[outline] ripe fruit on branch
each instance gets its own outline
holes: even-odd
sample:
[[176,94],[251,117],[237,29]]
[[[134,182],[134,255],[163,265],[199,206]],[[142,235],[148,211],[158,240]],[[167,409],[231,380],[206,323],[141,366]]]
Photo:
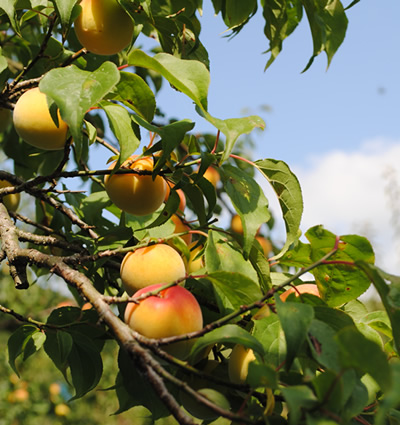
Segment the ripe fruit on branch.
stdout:
[[188,245],[188,246],[190,250],[190,256],[188,260],[183,260],[185,261],[187,273],[190,274],[197,272],[199,270],[204,267],[204,255],[198,256],[199,252],[203,249],[202,245],[198,245],[196,248],[197,241],[195,241],[189,244]]
[[[139,304],[131,303],[127,304],[124,318],[126,323],[134,330],[146,337],[157,339],[180,335],[201,330],[203,326],[203,321],[201,309],[196,299],[191,292],[180,286],[174,286],[159,292],[158,296],[151,296],[140,301]],[[188,340],[175,343],[165,346],[165,350],[171,354],[184,360],[188,355],[194,340]],[[141,289],[133,295],[137,297],[151,291],[157,290],[164,285],[156,284]]]
[[307,293],[320,297],[320,294],[318,288],[316,284],[301,284],[294,287],[292,287],[287,290],[280,295],[281,300],[284,301],[287,299],[290,294],[294,293],[296,297],[300,296],[300,294],[304,294]]
[[130,44],[133,36],[134,26],[132,20],[129,16],[116,0],[82,0],[80,4],[82,11],[74,23],[75,33],[80,43],[89,51],[101,55],[112,55],[117,53]]
[[47,102],[47,97],[44,93],[40,92],[39,88],[34,88],[27,91],[20,97],[16,103],[13,114],[13,121],[15,129],[19,136],[27,143],[38,148],[46,150],[59,150],[64,148],[67,137],[68,127],[66,123],[62,120],[59,112],[57,109],[58,125],[55,124],[50,114]]
[[232,231],[239,234],[243,234],[243,227],[241,219],[239,215],[238,214],[234,214],[232,217],[231,222],[231,227]]
[[[165,199],[166,187],[166,183],[162,177],[156,176],[154,181],[151,175],[128,174],[115,174],[111,176],[105,176],[105,185],[108,195],[113,203],[119,208],[124,211],[134,215],[141,216],[153,213],[159,208]],[[137,156],[131,156],[122,166],[130,169],[139,171],[143,170],[152,171],[154,165],[152,157],[145,157],[137,159]],[[114,162],[109,168],[114,168],[116,163]]]
[[[3,202],[7,209],[14,212],[16,211],[19,205],[20,201],[20,193],[16,193],[12,194],[6,195],[3,198]],[[6,180],[0,180],[0,188],[12,187],[13,185],[9,182]]]
[[266,257],[272,252],[273,248],[271,242],[267,239],[265,237],[257,235],[255,238],[260,244],[263,249],[264,254]]
[[205,172],[203,176],[205,178],[212,183],[215,188],[220,180],[220,175],[218,171],[212,166],[209,166]]
[[[171,219],[175,225],[175,228],[174,233],[180,233],[187,232],[191,230],[189,226],[185,224],[179,216],[175,214],[171,215]],[[192,233],[188,233],[180,236],[185,242],[188,246],[191,243],[192,239]]]
[[239,384],[244,384],[247,378],[248,372],[249,363],[256,359],[253,350],[245,347],[239,344],[236,344],[233,349],[230,356],[228,364],[228,372],[230,380],[234,383]]
[[[184,193],[182,189],[177,189],[176,191],[180,199],[180,201],[178,209],[181,213],[183,213],[186,207],[186,198]],[[166,188],[165,202],[167,202],[168,199],[171,191],[171,183],[167,183]]]
[[0,108],[0,133],[6,130],[12,120],[12,115],[11,110],[4,108]]
[[120,275],[126,292],[131,295],[138,290],[158,283],[166,284],[174,282],[185,277],[186,273],[184,262],[178,252],[170,246],[165,244],[156,244],[147,247],[139,248],[133,252],[129,252],[123,259],[120,270]]

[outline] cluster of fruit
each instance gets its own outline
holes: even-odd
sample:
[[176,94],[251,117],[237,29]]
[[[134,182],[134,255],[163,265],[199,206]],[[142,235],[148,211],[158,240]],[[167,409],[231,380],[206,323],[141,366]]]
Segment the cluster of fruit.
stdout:
[[[133,215],[141,216],[153,213],[167,200],[172,190],[176,190],[180,198],[179,212],[171,217],[175,225],[175,233],[184,233],[182,238],[187,244],[191,254],[189,259],[184,259],[172,244],[158,243],[136,249],[126,254],[121,265],[120,274],[123,285],[128,295],[135,298],[149,292],[158,292],[138,302],[128,302],[125,311],[125,321],[132,329],[149,338],[162,338],[180,335],[201,330],[203,326],[202,309],[193,294],[178,283],[183,282],[186,276],[204,267],[204,261],[200,254],[203,247],[193,240],[190,229],[182,220],[178,214],[183,214],[186,206],[185,196],[181,189],[173,189],[173,184],[160,175],[152,176],[154,162],[152,157],[132,156],[120,166],[127,172],[108,174],[104,180],[105,188],[110,199],[121,210]],[[107,1],[82,0],[80,4],[82,10],[74,25],[76,35],[81,44],[88,50],[99,55],[115,54],[130,44],[133,36],[133,27],[132,20],[117,2]],[[57,111],[57,120],[51,116],[46,95],[38,87],[27,90],[17,101],[12,117],[14,127],[19,136],[28,143],[38,148],[48,150],[60,150],[64,148],[68,137],[68,126]],[[233,348],[230,358],[229,373],[232,382],[243,383],[246,379],[249,362],[255,359],[253,351],[238,345]],[[168,345],[165,349],[175,356],[184,359],[188,356],[193,339]],[[7,208],[15,211],[19,202],[19,194],[4,196],[4,202]],[[216,188],[219,181],[219,172],[211,166],[204,175]],[[0,122],[3,130],[10,124],[11,114],[9,110],[0,109]],[[244,233],[240,217],[234,214],[230,229],[238,234]],[[271,253],[272,247],[269,241],[258,234],[256,238],[261,245],[266,256]],[[300,285],[296,289],[295,296],[305,291],[318,295],[317,285],[305,286]],[[281,295],[283,301],[295,289],[292,289]],[[10,182],[0,181],[0,187],[11,186]],[[110,165],[110,170],[117,166],[115,162]],[[158,290],[170,283],[171,286]]]

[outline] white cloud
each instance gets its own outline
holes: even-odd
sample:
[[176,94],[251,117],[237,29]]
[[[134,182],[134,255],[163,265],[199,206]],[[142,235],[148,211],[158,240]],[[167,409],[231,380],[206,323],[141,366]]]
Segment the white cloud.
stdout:
[[[299,179],[302,188],[304,200],[304,213],[301,227],[303,232],[313,225],[323,224],[325,228],[339,235],[350,234],[357,234],[367,237],[373,245],[376,255],[378,265],[387,271],[396,274],[400,273],[400,141],[377,140],[364,143],[358,151],[333,151],[309,158],[305,165],[297,166],[289,165]],[[278,208],[271,202],[272,209]],[[397,225],[393,224],[397,218]]]

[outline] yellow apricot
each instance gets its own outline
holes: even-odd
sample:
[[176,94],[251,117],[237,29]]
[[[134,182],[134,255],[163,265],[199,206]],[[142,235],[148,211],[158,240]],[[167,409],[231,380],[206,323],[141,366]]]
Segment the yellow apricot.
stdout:
[[12,115],[11,110],[4,108],[0,108],[0,133],[5,131],[11,122],[12,120]]
[[13,119],[15,130],[22,139],[29,144],[38,148],[46,150],[59,150],[64,148],[67,137],[68,127],[66,123],[62,120],[58,110],[57,112],[58,120],[58,127],[54,122],[50,114],[47,102],[47,98],[45,94],[40,92],[39,88],[34,88],[27,91],[20,97],[16,103],[13,114]]
[[273,248],[271,243],[269,240],[262,236],[256,236],[255,238],[260,244],[263,250],[265,256],[267,256],[271,253]]
[[[157,175],[154,181],[151,175],[128,174],[113,174],[115,175],[105,177],[105,185],[108,195],[113,203],[119,208],[124,211],[134,215],[141,216],[153,213],[160,207],[165,198],[166,188],[166,184],[163,178]],[[153,171],[153,160],[150,156],[137,159],[135,155],[122,164],[130,169]],[[114,167],[116,163],[112,163],[110,168]]]
[[234,232],[239,234],[243,234],[243,227],[241,219],[239,215],[237,214],[236,214],[232,216],[231,223],[231,228]]
[[256,359],[253,350],[245,347],[239,344],[236,344],[233,349],[229,359],[228,366],[228,371],[229,377],[232,382],[237,384],[241,384],[245,383],[247,378],[248,372],[249,363]]
[[170,246],[165,244],[157,244],[146,247],[140,248],[125,255],[120,268],[120,276],[126,292],[130,295],[141,289],[151,285],[160,283],[165,284],[171,283],[186,276],[186,272],[184,263],[178,252]]
[[[16,193],[12,194],[6,195],[3,198],[3,202],[7,209],[14,212],[16,211],[19,205],[20,201],[20,193]],[[9,182],[6,180],[0,180],[0,188],[12,187],[13,185]]]
[[66,416],[70,413],[70,407],[64,403],[59,403],[61,404],[57,404],[54,408],[54,412],[56,415],[61,417]]
[[307,293],[320,297],[320,294],[318,288],[316,284],[306,283],[305,284],[301,284],[294,287],[292,287],[287,290],[280,295],[281,300],[284,301],[287,299],[290,294],[294,293],[296,297],[300,296],[301,294],[305,294]]
[[82,11],[74,23],[75,33],[81,45],[91,52],[101,55],[112,55],[117,53],[130,44],[133,36],[134,26],[131,18],[116,0],[82,0],[80,4]]
[[[175,225],[175,228],[174,233],[181,233],[186,232],[191,230],[189,226],[185,224],[179,216],[175,214],[171,215],[171,219]],[[188,233],[180,236],[185,242],[188,246],[191,243],[192,239],[192,233]]]
[[220,180],[220,176],[219,172],[214,168],[215,167],[209,166],[205,172],[203,176],[205,178],[210,181],[213,185],[215,188]]
[[202,245],[198,245],[196,248],[197,241],[195,241],[188,245],[188,246],[190,250],[190,254],[189,259],[185,261],[187,273],[190,274],[197,272],[199,270],[204,267],[204,255],[198,256],[199,252],[203,249]]
[[[182,189],[177,189],[176,191],[180,199],[180,201],[178,209],[179,212],[183,213],[185,208],[186,208],[186,198],[184,193]],[[171,188],[175,185],[171,183],[169,183],[168,182],[166,191],[165,200],[163,201],[167,202],[168,199],[171,191]]]

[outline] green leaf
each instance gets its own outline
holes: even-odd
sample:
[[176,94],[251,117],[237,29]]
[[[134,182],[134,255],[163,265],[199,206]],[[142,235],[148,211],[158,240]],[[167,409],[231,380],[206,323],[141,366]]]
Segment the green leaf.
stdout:
[[168,414],[168,410],[157,395],[147,379],[138,371],[132,359],[125,350],[121,348],[118,355],[118,363],[119,371],[116,380],[116,392],[119,403],[119,409],[113,414],[119,414],[135,406],[142,406],[146,407],[151,411],[153,419],[164,417]]
[[250,348],[262,356],[264,355],[264,351],[263,347],[257,339],[241,327],[232,324],[228,324],[214,330],[197,339],[190,353],[190,358],[196,358],[196,355],[208,347],[217,343],[222,344],[240,344],[248,348]]
[[288,2],[285,0],[264,0],[263,10],[263,14],[265,21],[264,32],[269,41],[269,48],[267,52],[270,52],[270,57],[265,67],[266,70],[276,58],[282,49],[283,40],[291,34],[296,28],[302,18],[303,10],[300,2]]
[[298,353],[300,347],[306,339],[308,331],[314,317],[314,313],[313,309],[310,305],[298,303],[286,302],[282,302],[276,293],[275,298],[277,313],[281,323],[285,336],[287,348],[287,353],[285,366],[288,371],[292,363]]
[[69,27],[71,26],[74,17],[73,14],[73,10],[75,6],[78,2],[78,0],[51,0],[55,7],[57,12],[57,14],[60,18],[63,31],[63,37],[65,38]]
[[243,134],[247,134],[257,127],[265,129],[265,123],[259,116],[252,116],[241,118],[221,120],[213,117],[207,111],[207,99],[210,80],[209,72],[204,64],[198,61],[179,59],[169,54],[163,53],[156,54],[153,58],[138,50],[133,50],[128,59],[129,64],[139,67],[142,67],[156,71],[166,78],[173,87],[193,100],[197,107],[198,112],[226,136],[226,146],[221,159],[221,163],[225,161],[229,156],[238,137]]
[[31,6],[29,1],[27,0],[23,1],[13,0],[0,0],[0,9],[2,9],[7,15],[10,21],[12,27],[15,32],[20,35],[20,28],[19,23],[17,19],[16,10],[18,8],[30,8]]
[[16,367],[15,361],[18,356],[23,355],[23,360],[25,360],[41,348],[41,347],[45,341],[45,335],[35,326],[27,324],[20,327],[12,334],[8,340],[8,353],[9,363],[11,367],[19,377],[19,373]]
[[223,120],[213,117],[207,112],[202,114],[207,120],[224,134],[226,138],[225,144],[225,148],[222,154],[220,161],[221,164],[226,161],[229,157],[239,136],[251,133],[256,128],[265,129],[265,122],[261,117],[254,115],[241,118],[231,118]]
[[317,405],[318,401],[314,393],[308,386],[304,385],[295,385],[288,387],[282,387],[281,391],[284,398],[287,403],[289,410],[289,424],[294,425],[298,424],[300,419],[301,413],[301,409],[311,409]]
[[161,74],[165,78],[177,89],[193,100],[198,107],[205,111],[207,110],[207,98],[210,79],[209,73],[205,65],[197,61],[179,59],[167,53],[162,53],[156,54],[153,58],[147,55],[142,50],[133,50],[128,57],[128,64],[154,70]]
[[215,292],[218,305],[221,313],[225,315],[230,313],[243,305],[250,304],[254,302],[262,297],[262,293],[258,284],[244,275],[234,272],[217,271],[207,275],[207,279],[212,283]]
[[324,306],[315,306],[314,309],[315,318],[327,324],[331,328],[337,331],[345,327],[353,326],[355,330],[355,324],[351,317],[347,314],[341,310],[328,307]]
[[243,255],[247,260],[256,234],[261,225],[269,220],[271,216],[268,207],[268,201],[257,182],[244,171],[225,163],[222,169],[222,176],[224,183],[224,187],[233,204],[234,208],[241,218],[243,227]]
[[267,364],[260,364],[255,361],[249,362],[248,375],[246,381],[252,388],[256,389],[261,387],[275,389],[278,385],[278,373],[274,368]]
[[78,159],[82,151],[82,132],[83,120],[85,115],[91,107],[95,105],[107,95],[119,81],[120,75],[116,65],[110,62],[104,62],[98,69],[92,72],[82,70],[73,65],[63,68],[54,68],[46,74],[40,82],[39,86],[40,90],[54,100],[58,107],[63,120],[67,122],[77,151]]
[[388,391],[392,385],[392,377],[390,367],[386,356],[378,344],[368,339],[357,330],[351,327],[341,329],[336,335],[335,339],[339,346],[339,356],[342,368],[353,368],[363,373],[368,373],[379,385],[383,391]]
[[134,122],[126,109],[119,105],[103,101],[100,104],[102,108],[105,112],[110,123],[110,126],[120,146],[120,151],[119,164],[121,164],[133,154],[140,145],[140,141],[135,132]]
[[400,401],[400,363],[397,361],[390,363],[390,365],[393,378],[393,385],[390,391],[386,392],[385,396],[381,401],[375,417],[374,424],[379,425],[383,425],[389,422],[387,417],[392,409],[398,408]]
[[130,108],[143,118],[149,123],[153,120],[156,107],[155,95],[145,81],[139,76],[135,74],[126,72],[120,72],[120,80],[112,94],[111,98],[121,102],[126,106]]
[[311,323],[307,335],[307,340],[313,356],[315,360],[319,362],[319,364],[333,371],[338,372],[340,369],[338,344],[334,341],[335,331],[324,322],[314,319]]
[[236,272],[246,276],[250,279],[256,282],[257,280],[257,274],[250,261],[244,259],[239,247],[234,243],[225,241],[218,232],[210,230],[208,234],[208,242],[205,251],[205,260],[206,268],[208,273],[216,272],[222,270],[228,272]]
[[57,330],[56,332],[48,332],[46,340],[44,346],[45,351],[50,358],[58,369],[62,372],[66,379],[66,372],[68,365],[68,357],[72,349],[73,343],[73,339],[69,333],[61,330]]
[[[371,281],[356,265],[356,261],[362,260],[372,264],[374,261],[374,252],[369,242],[366,238],[356,235],[345,235],[340,237],[337,251],[330,257],[326,263],[310,271],[315,277],[319,291],[324,301],[329,305],[335,307],[343,304],[357,298],[369,288]],[[312,261],[317,261],[332,250],[337,242],[337,237],[332,233],[326,230],[321,226],[315,226],[307,231],[305,235],[310,242],[312,250],[311,257]]]
[[232,29],[241,25],[245,23],[249,18],[257,9],[257,0],[249,0],[245,1],[239,0],[225,0],[225,6],[223,10],[223,15],[224,21],[228,28]]
[[97,345],[95,344],[88,338],[78,332],[70,332],[73,339],[73,345],[69,354],[68,359],[72,379],[72,383],[75,389],[75,396],[70,400],[73,400],[81,397],[94,388],[99,382],[103,372],[103,365],[101,356]]
[[297,240],[299,236],[299,228],[303,211],[303,202],[301,188],[297,178],[286,164],[282,161],[270,159],[265,159],[254,162],[256,166],[259,170],[270,183],[276,194],[281,208],[286,229],[286,240],[284,245],[280,252],[272,258],[278,259],[287,251],[291,244]]
[[[393,337],[398,354],[400,351],[400,282],[398,277],[387,274],[375,266],[365,261],[357,261],[356,264],[368,277],[372,282],[378,293],[389,318],[392,329]],[[389,286],[386,281],[390,282]]]
[[271,365],[276,369],[284,362],[287,353],[286,346],[285,336],[282,329],[281,323],[277,315],[271,313],[270,315],[254,321],[254,325],[252,330],[252,334],[262,345],[265,351],[264,360],[267,363]]
[[313,39],[313,54],[303,72],[307,70],[311,65],[315,57],[325,50],[329,65],[335,53],[343,41],[346,33],[348,22],[343,6],[339,0],[325,0],[321,1],[309,0],[301,0],[301,1],[306,12]]
[[139,125],[150,131],[160,135],[161,139],[156,145],[161,145],[161,155],[157,161],[153,170],[153,174],[156,175],[162,167],[163,167],[171,152],[179,146],[187,132],[193,129],[195,123],[189,120],[176,121],[162,127],[158,127],[154,125],[150,124],[138,115],[135,115],[131,118]]

